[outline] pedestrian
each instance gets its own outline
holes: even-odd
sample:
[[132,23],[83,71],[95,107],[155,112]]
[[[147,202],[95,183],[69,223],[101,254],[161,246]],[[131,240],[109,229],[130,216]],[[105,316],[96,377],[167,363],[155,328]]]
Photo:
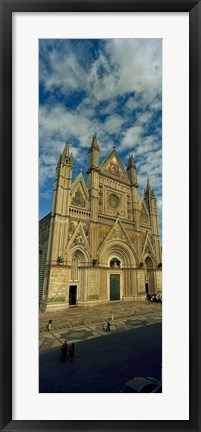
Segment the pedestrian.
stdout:
[[69,361],[72,361],[75,355],[75,347],[74,343],[72,343],[69,349]]
[[109,321],[107,321],[106,325],[107,323],[107,331],[110,331],[110,327],[111,325]]
[[48,331],[51,332],[52,326],[52,320],[50,319],[48,323]]
[[68,348],[68,346],[66,339],[61,347],[61,361],[65,362],[66,360]]

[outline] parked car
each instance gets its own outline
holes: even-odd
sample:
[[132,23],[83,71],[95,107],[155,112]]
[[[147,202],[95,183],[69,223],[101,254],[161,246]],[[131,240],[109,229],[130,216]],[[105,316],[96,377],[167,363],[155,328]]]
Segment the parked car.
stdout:
[[119,392],[122,393],[162,393],[162,385],[161,381],[151,377],[135,377],[127,382],[121,389]]

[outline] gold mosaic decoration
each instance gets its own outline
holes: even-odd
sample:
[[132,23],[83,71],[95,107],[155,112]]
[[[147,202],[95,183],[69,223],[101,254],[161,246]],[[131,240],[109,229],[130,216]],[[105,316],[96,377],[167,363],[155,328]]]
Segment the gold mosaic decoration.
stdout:
[[117,157],[113,157],[105,169],[105,172],[115,177],[120,178],[124,178],[124,176],[123,176],[118,162],[116,158]]
[[131,242],[135,244],[136,242],[135,236],[133,232],[132,231],[128,231],[127,234],[128,234],[131,241]]
[[106,237],[110,229],[110,227],[103,227],[100,229],[99,236],[99,241],[102,242]]
[[116,226],[111,235],[111,238],[116,239],[124,240],[126,239],[125,235],[122,230],[119,226]]
[[74,233],[78,225],[78,222],[74,220],[71,220],[69,225],[68,240],[70,240]]
[[83,244],[84,244],[84,241],[82,236],[80,232],[79,231],[73,243],[74,245]]
[[81,187],[79,187],[74,193],[72,197],[72,204],[76,206],[83,207],[85,207],[86,203],[86,199],[85,198],[82,189],[81,191]]

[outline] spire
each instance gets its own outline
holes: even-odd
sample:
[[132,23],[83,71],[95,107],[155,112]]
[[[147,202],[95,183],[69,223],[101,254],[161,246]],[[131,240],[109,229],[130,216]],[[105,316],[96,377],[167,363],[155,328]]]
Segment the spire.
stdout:
[[72,154],[71,152],[71,156],[69,150],[69,145],[67,141],[66,142],[62,155],[61,156],[60,162],[61,161],[67,163],[72,162]]
[[150,194],[154,196],[155,198],[155,195],[153,189],[151,188],[149,179],[147,179],[147,185],[146,189],[145,194]]
[[127,174],[131,183],[136,185],[137,187],[137,173],[136,166],[135,164],[133,155],[130,154],[129,157],[127,169]]
[[[149,179],[147,179],[147,183],[146,190],[144,192],[144,196],[145,200],[148,199],[148,200],[153,198],[156,199],[154,191],[151,187]],[[149,205],[148,206],[149,208]]]
[[131,168],[137,169],[136,168],[136,166],[134,162],[134,158],[133,155],[130,154],[129,157],[127,170]]
[[91,146],[89,150],[89,153],[91,150],[95,150],[99,151],[99,147],[98,145],[96,133],[95,133],[92,138],[92,141]]
[[67,140],[63,151],[63,152],[62,156],[64,157],[68,157],[69,155],[69,146]]
[[151,192],[150,182],[148,178],[147,180],[147,185],[146,192]]
[[95,133],[92,138],[92,142],[88,152],[88,168],[87,173],[88,175],[91,171],[92,170],[99,170],[99,147],[98,145],[96,133]]

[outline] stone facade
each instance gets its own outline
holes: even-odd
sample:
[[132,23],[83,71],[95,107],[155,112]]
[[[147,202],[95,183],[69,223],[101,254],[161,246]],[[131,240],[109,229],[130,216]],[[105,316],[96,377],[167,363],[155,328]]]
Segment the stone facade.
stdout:
[[129,155],[128,166],[126,172],[114,147],[110,153],[103,162],[99,164],[99,148],[95,134],[89,151],[87,175],[88,179],[87,186],[81,172],[72,183],[72,156],[69,152],[69,145],[66,145],[57,165],[52,212],[40,221],[39,239],[40,265],[40,306],[42,310],[55,310],[77,305],[92,305],[114,301],[128,301],[140,299],[144,299],[146,293],[162,293],[162,259],[158,220],[157,204],[154,192],[148,181],[144,196],[139,199],[138,194],[137,172],[133,157]]

